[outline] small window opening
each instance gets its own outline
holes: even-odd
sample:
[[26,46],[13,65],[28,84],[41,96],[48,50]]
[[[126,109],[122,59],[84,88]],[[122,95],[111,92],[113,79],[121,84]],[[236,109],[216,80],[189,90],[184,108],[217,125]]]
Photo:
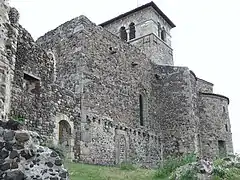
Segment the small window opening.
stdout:
[[161,32],[161,38],[165,43],[166,41],[166,32],[164,28],[163,29]]
[[32,93],[36,94],[40,92],[40,80],[28,74],[24,73],[24,81],[23,88],[30,93]]
[[227,153],[225,152],[227,152],[226,149],[226,142],[221,140],[218,141],[219,157],[220,156],[221,157],[225,157]]
[[129,26],[129,40],[134,39],[136,37],[136,33],[135,24],[132,22]]
[[225,128],[228,133],[228,126],[229,125],[225,124]]
[[140,114],[140,126],[143,126],[144,125],[143,118],[143,98],[141,94],[139,97]]
[[223,105],[223,113],[226,113],[226,109]]
[[127,41],[127,34],[126,29],[123,25],[120,29],[120,36],[121,40]]

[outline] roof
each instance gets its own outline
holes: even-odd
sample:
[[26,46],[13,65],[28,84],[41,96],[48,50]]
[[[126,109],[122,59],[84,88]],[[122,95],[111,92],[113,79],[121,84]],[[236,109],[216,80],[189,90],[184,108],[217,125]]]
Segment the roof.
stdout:
[[115,21],[125,17],[131,14],[146,8],[150,7],[154,8],[159,15],[164,18],[164,19],[172,28],[176,27],[174,23],[163,13],[153,1],[150,2],[146,4],[136,8],[132,10],[118,16],[114,18],[100,24],[98,25],[100,26],[104,26],[109,24]]

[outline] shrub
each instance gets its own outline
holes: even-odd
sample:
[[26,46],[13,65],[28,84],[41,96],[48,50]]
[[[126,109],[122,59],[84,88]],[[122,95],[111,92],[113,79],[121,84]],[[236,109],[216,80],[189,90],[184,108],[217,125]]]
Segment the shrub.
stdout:
[[155,177],[160,178],[165,178],[171,175],[171,173],[177,169],[178,168],[187,164],[194,162],[196,162],[197,159],[195,154],[193,153],[183,156],[173,157],[168,158],[164,161],[162,165],[157,171],[155,175]]

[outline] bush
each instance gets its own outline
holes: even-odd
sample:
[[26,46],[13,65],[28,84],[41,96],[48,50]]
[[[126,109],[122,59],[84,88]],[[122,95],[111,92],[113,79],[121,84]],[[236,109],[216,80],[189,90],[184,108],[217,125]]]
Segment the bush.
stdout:
[[157,171],[155,175],[155,177],[160,178],[165,178],[170,176],[172,172],[173,172],[178,168],[187,164],[194,162],[196,162],[197,159],[195,154],[193,153],[183,156],[175,157],[172,157],[168,158],[164,161],[162,165]]

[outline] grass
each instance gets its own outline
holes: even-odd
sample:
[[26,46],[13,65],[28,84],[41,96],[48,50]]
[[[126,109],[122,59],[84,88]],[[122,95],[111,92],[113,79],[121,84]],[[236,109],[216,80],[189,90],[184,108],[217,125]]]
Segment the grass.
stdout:
[[187,164],[194,162],[196,162],[196,158],[195,154],[192,153],[185,156],[173,157],[171,157],[167,158],[163,163],[163,166],[158,169],[155,174],[155,177],[162,178],[166,178],[170,176],[172,172],[173,172],[178,168]]
[[73,163],[68,163],[67,166],[69,170],[70,178],[72,180],[164,180],[154,177],[155,171],[155,170],[144,169],[134,168],[128,168],[125,170],[118,167],[110,167],[91,165]]

